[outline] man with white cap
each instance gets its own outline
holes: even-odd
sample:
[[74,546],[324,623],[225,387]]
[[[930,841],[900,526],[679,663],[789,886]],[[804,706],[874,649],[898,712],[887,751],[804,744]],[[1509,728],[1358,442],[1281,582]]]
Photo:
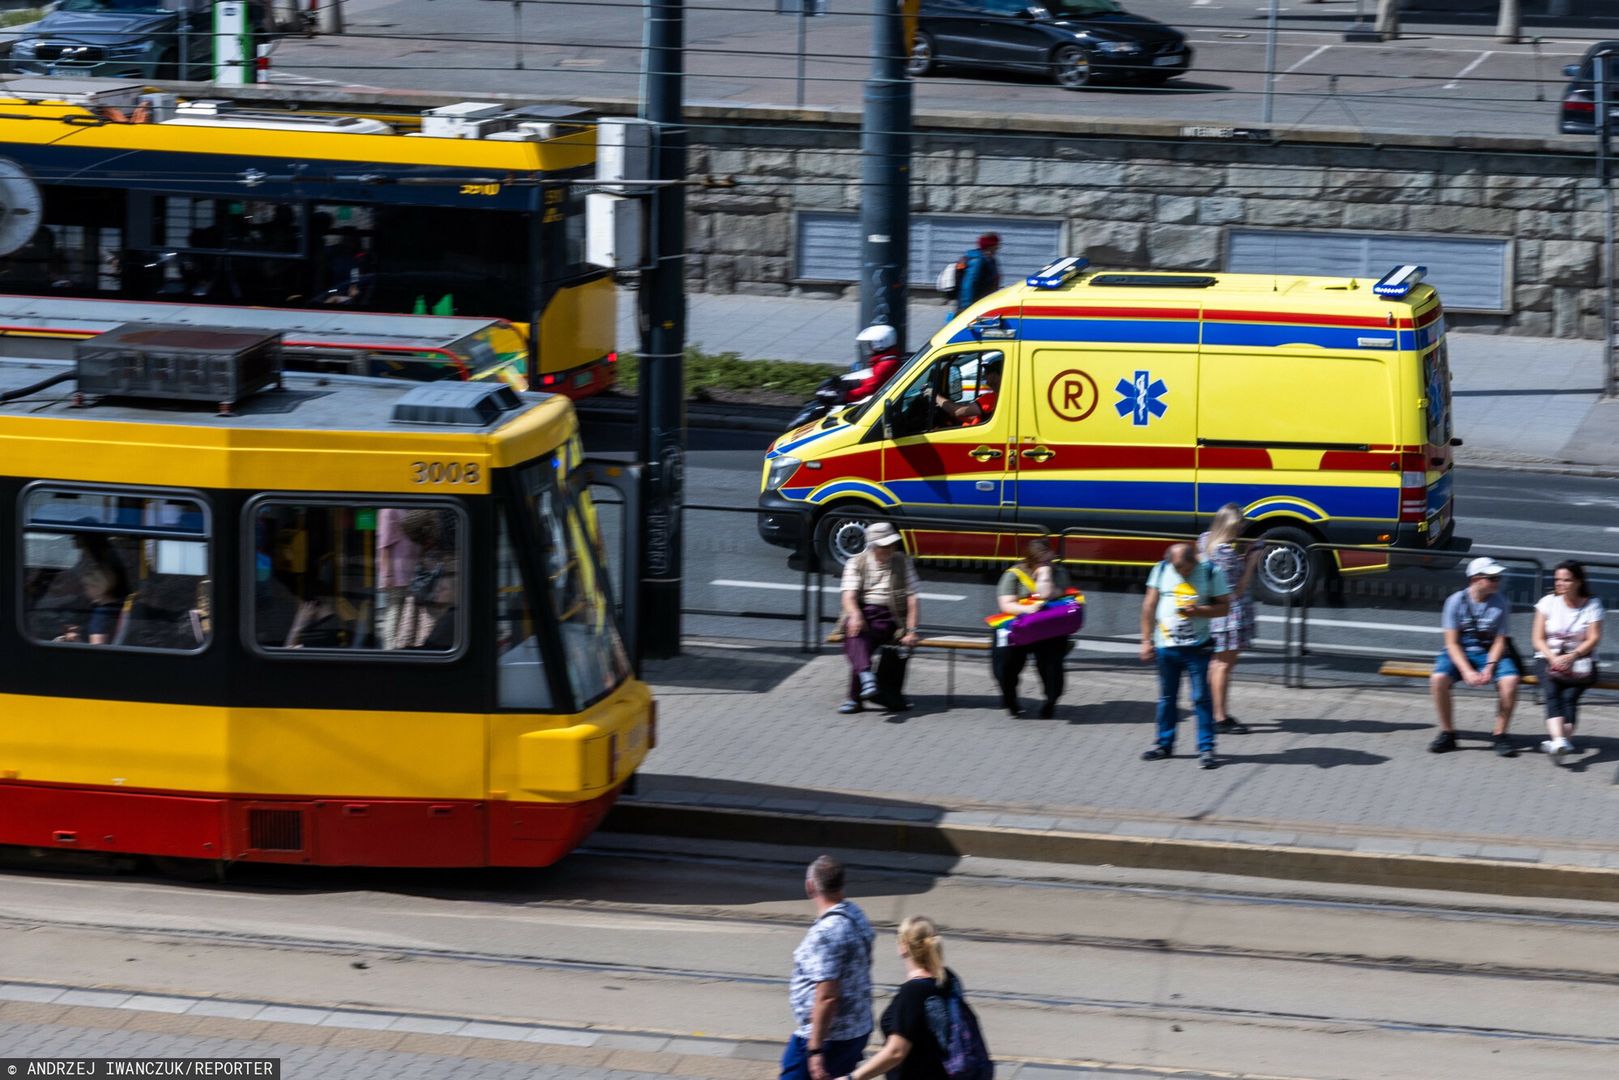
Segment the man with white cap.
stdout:
[[1517,754],[1507,733],[1520,679],[1517,662],[1508,652],[1510,605],[1499,593],[1504,567],[1487,556],[1473,559],[1467,567],[1468,586],[1449,597],[1443,607],[1442,620],[1445,648],[1438,656],[1429,682],[1440,729],[1428,747],[1431,753],[1444,753],[1457,747],[1453,719],[1452,688],[1457,680],[1475,688],[1495,683],[1498,701],[1492,737],[1493,751],[1502,758]]
[[[921,586],[913,565],[900,548],[902,537],[891,523],[877,520],[866,527],[866,548],[845,565],[841,586],[844,639],[844,650],[851,666],[850,696],[839,708],[840,714],[862,711],[862,701],[881,697],[872,662],[879,648],[896,643],[909,647],[915,645],[919,611],[918,591]],[[891,688],[892,699],[878,703],[895,708],[904,707],[900,686]]]

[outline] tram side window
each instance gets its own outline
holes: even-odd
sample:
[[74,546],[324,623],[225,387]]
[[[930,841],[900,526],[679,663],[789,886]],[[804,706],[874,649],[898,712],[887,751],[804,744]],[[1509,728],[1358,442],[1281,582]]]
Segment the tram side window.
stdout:
[[569,680],[577,707],[583,707],[617,687],[630,673],[628,656],[619,633],[602,560],[576,500],[558,485],[554,471],[537,464],[526,468],[525,478],[543,547],[542,569],[547,579],[550,604],[561,633]]
[[254,583],[252,638],[264,651],[312,650],[429,656],[455,653],[464,641],[463,524],[459,511],[446,506],[265,502],[257,503],[252,516]]
[[208,519],[203,505],[195,499],[123,492],[35,487],[25,493],[23,512],[23,628],[37,642],[189,652],[203,649],[212,637],[212,589]]

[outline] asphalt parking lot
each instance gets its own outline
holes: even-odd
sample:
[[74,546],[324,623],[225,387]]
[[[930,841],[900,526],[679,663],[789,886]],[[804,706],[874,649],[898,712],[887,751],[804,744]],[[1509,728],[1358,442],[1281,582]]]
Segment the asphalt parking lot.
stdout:
[[[1350,129],[1555,137],[1563,66],[1577,59],[1592,40],[1619,36],[1619,13],[1552,19],[1536,15],[1545,5],[1526,4],[1524,43],[1504,44],[1495,39],[1495,5],[1445,0],[1408,0],[1399,39],[1381,44],[1345,40],[1357,8],[1369,15],[1375,0],[1279,0],[1274,71],[1269,98],[1269,126],[1304,124]],[[540,97],[635,98],[638,94],[643,12],[640,3],[566,0],[473,0],[459,5],[453,27],[446,27],[444,0],[349,0],[348,35],[281,42],[274,59],[275,78],[292,82],[345,82],[448,91],[530,93]],[[997,77],[952,70],[916,81],[918,113],[980,112],[1122,118],[1171,116],[1189,124],[1266,125],[1269,4],[1262,0],[1123,0],[1128,10],[1179,26],[1197,52],[1191,73],[1163,88],[1111,85],[1069,92],[1033,75]],[[805,20],[804,79],[799,83],[798,18],[776,14],[776,0],[687,0],[687,100],[692,103],[777,104],[859,108],[868,68],[870,0],[830,0],[828,15]]]

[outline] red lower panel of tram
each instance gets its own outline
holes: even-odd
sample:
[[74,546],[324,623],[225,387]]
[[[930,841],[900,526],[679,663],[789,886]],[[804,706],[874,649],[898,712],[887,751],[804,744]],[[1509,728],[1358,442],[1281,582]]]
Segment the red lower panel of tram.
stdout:
[[335,798],[261,798],[103,789],[0,781],[0,845],[215,860],[342,866],[413,867],[541,866],[556,862],[585,839],[602,822],[619,791],[576,804],[548,804],[502,801]]

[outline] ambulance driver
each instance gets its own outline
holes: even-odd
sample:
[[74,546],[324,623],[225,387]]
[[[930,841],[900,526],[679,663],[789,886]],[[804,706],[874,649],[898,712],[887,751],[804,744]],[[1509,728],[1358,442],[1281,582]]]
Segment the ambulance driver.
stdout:
[[972,399],[958,402],[951,401],[942,395],[935,393],[935,401],[939,409],[960,426],[972,426],[986,421],[993,415],[1002,378],[1004,353],[996,352],[984,353],[980,361],[981,381],[978,392]]

